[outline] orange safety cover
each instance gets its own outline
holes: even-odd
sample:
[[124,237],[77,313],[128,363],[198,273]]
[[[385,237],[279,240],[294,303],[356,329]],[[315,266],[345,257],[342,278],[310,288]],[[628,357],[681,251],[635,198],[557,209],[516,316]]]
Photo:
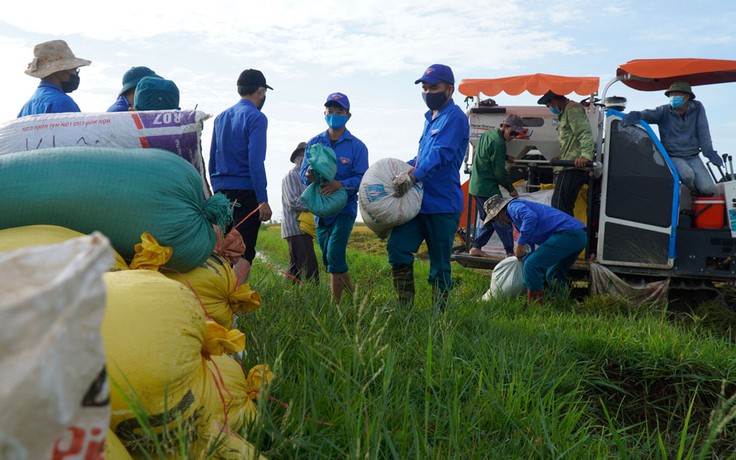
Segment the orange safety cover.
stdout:
[[619,66],[616,73],[623,83],[632,88],[644,91],[666,90],[674,81],[686,81],[692,86],[730,82],[736,81],[736,60],[728,60],[689,58],[672,58],[668,59],[645,59],[633,60]]
[[488,96],[495,96],[501,92],[505,92],[510,95],[518,95],[525,91],[535,95],[542,95],[550,90],[557,94],[564,95],[574,92],[583,96],[587,96],[597,92],[599,85],[599,77],[570,77],[538,73],[534,74],[492,79],[463,79],[458,86],[459,92],[466,96],[474,97],[482,93]]
[[[470,212],[471,220],[470,225],[474,227],[477,214],[475,208],[475,200],[469,200],[469,180],[466,180],[461,186],[463,192],[464,206],[460,219],[458,228],[461,229],[468,227],[468,215]],[[468,209],[468,205],[470,205],[470,209]]]

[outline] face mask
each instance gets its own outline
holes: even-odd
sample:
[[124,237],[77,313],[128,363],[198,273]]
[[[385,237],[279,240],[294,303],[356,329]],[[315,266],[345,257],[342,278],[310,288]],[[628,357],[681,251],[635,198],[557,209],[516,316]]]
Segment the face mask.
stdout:
[[669,102],[671,107],[674,108],[678,108],[682,106],[684,102],[684,96],[671,96]]
[[335,129],[339,129],[345,126],[348,120],[348,118],[346,115],[330,114],[325,115],[325,120],[329,128]]
[[554,115],[559,115],[561,113],[560,110],[553,106],[550,106],[549,109]]
[[263,98],[257,107],[259,111],[260,110],[261,110],[265,104],[266,96],[264,93]]
[[422,96],[427,106],[430,110],[439,110],[447,102],[448,98],[444,92],[434,93],[424,93],[423,91]]
[[74,74],[70,76],[69,81],[62,82],[60,87],[64,93],[70,93],[74,91],[78,88],[80,81],[79,75]]

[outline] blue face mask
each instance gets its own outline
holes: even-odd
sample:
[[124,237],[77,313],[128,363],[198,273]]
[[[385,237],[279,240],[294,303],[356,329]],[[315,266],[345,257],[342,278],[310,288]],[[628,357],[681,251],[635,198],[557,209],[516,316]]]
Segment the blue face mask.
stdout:
[[559,115],[561,113],[560,110],[555,107],[551,106],[550,105],[549,110],[555,115]]
[[325,116],[325,120],[329,128],[335,129],[339,129],[345,126],[348,120],[347,115],[327,114]]
[[427,107],[431,110],[438,110],[444,106],[448,99],[444,92],[439,92],[437,93],[421,93]]
[[676,109],[682,106],[684,102],[684,96],[670,96],[669,101],[671,107]]

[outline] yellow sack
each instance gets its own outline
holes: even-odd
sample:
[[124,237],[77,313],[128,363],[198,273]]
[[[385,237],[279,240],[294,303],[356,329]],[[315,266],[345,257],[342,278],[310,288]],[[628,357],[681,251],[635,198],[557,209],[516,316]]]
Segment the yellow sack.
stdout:
[[261,299],[258,293],[250,289],[250,285],[246,283],[236,287],[237,278],[232,268],[225,258],[217,254],[213,254],[200,266],[183,274],[166,270],[162,271],[168,278],[175,280],[193,290],[204,306],[210,318],[229,329],[233,327],[233,314],[254,310],[260,307]]
[[[84,235],[74,230],[59,226],[49,225],[31,225],[0,230],[0,252],[8,252],[16,249],[60,243]],[[113,249],[113,253],[115,260],[109,271],[127,270],[128,266],[121,256]]]
[[153,236],[146,232],[141,235],[141,242],[134,246],[135,253],[130,264],[130,269],[145,269],[157,271],[162,266],[166,264],[170,259],[173,253],[173,248],[161,246]]
[[[195,443],[195,454],[192,458],[212,458],[226,460],[249,460],[254,459],[255,449],[253,445],[248,442],[235,432],[230,431],[223,427],[220,428],[212,427],[204,437]],[[213,446],[218,446],[217,455],[213,457],[207,456]],[[259,454],[256,460],[268,460],[265,456]]]
[[588,197],[588,184],[583,184],[580,190],[576,199],[573,212],[574,212],[574,217],[581,221],[582,223],[587,225],[587,219]]
[[[257,419],[257,398],[262,395],[262,390],[269,384],[273,377],[268,365],[264,364],[257,365],[250,369],[246,378],[244,371],[239,362],[227,355],[215,356],[207,363],[213,373],[221,375],[230,395],[226,401],[227,413],[227,425],[230,429],[239,431],[244,425],[253,422]],[[224,423],[224,415],[221,410],[218,414],[220,422]],[[221,409],[222,405],[216,408]]]
[[303,211],[298,215],[299,226],[300,230],[305,233],[311,236],[313,239],[316,238],[316,227],[314,219],[314,214],[308,211]]
[[139,445],[148,452],[155,453],[155,444],[146,434],[135,414],[147,415],[149,424],[167,453],[176,458],[182,429],[187,440],[201,438],[208,430],[213,419],[213,407],[222,404],[215,381],[219,378],[212,374],[206,364],[207,356],[214,355],[224,350],[243,351],[244,339],[239,331],[232,333],[219,326],[206,324],[204,310],[189,288],[165,277],[162,273],[146,270],[128,270],[104,274],[108,295],[108,305],[102,324],[102,332],[110,384],[110,400],[112,411],[110,426],[128,451],[134,451]]
[[108,428],[105,441],[104,452],[104,460],[133,460],[129,452],[128,452],[114,432]]

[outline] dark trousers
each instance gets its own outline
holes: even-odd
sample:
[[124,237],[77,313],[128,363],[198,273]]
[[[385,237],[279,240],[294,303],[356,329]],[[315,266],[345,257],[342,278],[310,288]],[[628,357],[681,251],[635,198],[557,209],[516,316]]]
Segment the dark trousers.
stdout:
[[[236,228],[241,235],[245,245],[245,250],[242,257],[252,264],[256,254],[256,246],[258,234],[261,223],[259,213],[254,211],[258,206],[258,202],[254,190],[219,190],[218,192],[224,194],[231,202],[238,202],[233,211],[233,226],[237,226]],[[251,213],[253,213],[250,217],[241,223],[242,220]],[[230,228],[226,231],[230,232]]]
[[551,201],[551,206],[564,212],[571,216],[574,216],[574,208],[577,197],[581,188],[586,182],[588,178],[587,171],[580,169],[569,169],[555,172],[554,181],[555,185]]
[[285,238],[288,244],[290,260],[287,271],[290,275],[299,280],[319,282],[319,273],[318,264],[313,244],[313,240],[311,236],[307,234],[303,234]]
[[498,235],[502,243],[507,254],[513,254],[514,247],[513,234],[513,228],[511,224],[506,224],[497,219],[495,221],[483,224],[486,214],[482,204],[490,197],[474,196],[476,207],[478,214],[478,219],[476,225],[476,231],[472,246],[481,250],[488,242],[495,231]]

